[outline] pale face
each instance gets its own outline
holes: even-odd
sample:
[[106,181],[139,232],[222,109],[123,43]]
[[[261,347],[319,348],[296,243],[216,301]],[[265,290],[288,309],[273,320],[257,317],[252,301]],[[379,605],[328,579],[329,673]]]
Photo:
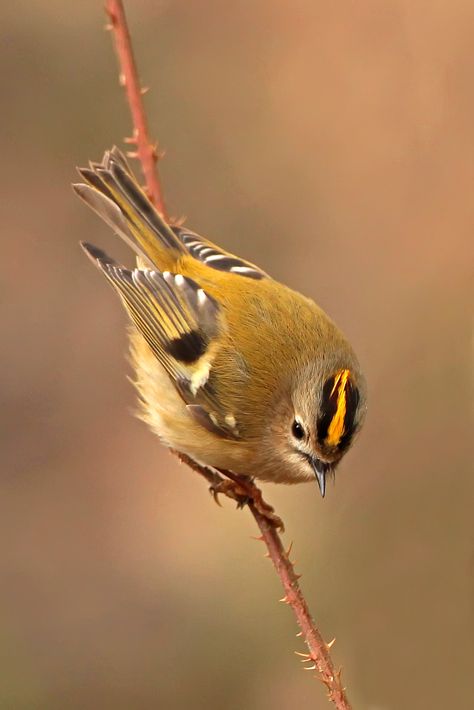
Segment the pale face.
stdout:
[[347,369],[340,369],[325,379],[324,383],[317,388],[305,379],[304,384],[301,388],[295,387],[293,392],[277,404],[272,423],[265,441],[264,449],[267,454],[267,464],[263,467],[269,471],[265,476],[274,480],[289,482],[312,480],[317,481],[322,495],[325,494],[326,480],[334,471],[338,463],[350,447],[353,437],[360,426],[363,415],[363,400],[355,383],[356,377]]

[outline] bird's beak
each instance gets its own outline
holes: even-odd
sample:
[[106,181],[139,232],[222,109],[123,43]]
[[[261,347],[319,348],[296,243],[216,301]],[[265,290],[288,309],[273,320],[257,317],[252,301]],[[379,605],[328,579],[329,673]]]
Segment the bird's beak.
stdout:
[[314,470],[319,487],[321,495],[324,499],[325,494],[326,484],[326,475],[331,466],[324,462],[323,462],[316,458],[313,458],[311,462]]

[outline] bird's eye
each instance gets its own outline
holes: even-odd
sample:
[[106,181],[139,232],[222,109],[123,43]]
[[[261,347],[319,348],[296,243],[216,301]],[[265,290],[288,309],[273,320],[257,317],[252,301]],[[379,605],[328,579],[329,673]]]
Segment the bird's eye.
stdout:
[[295,420],[294,421],[292,425],[292,433],[295,438],[300,440],[304,438],[305,434],[304,428],[303,427],[299,421]]

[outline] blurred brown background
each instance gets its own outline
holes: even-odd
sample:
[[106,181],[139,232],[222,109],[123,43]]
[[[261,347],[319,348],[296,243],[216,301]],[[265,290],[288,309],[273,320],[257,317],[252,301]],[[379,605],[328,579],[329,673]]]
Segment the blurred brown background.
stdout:
[[[378,710],[473,708],[474,485],[467,439],[470,424],[469,279],[473,227],[474,5],[470,0],[437,3],[407,0],[191,2],[142,0],[128,5],[142,80],[153,88],[147,99],[151,129],[168,151],[161,168],[170,213],[188,215],[188,224],[316,299],[348,333],[364,365],[371,390],[367,426],[323,502],[315,486],[264,488],[285,519],[308,599],[325,638],[338,637],[334,648],[355,708]],[[20,1],[1,6],[2,130],[1,410],[1,709],[93,709],[293,710],[328,707],[321,684],[302,672],[292,650],[303,650],[290,610],[276,601],[282,594],[247,512],[214,505],[202,480],[172,459],[132,413],[135,395],[127,381],[125,322],[119,303],[81,253],[77,241],[85,237],[131,263],[129,253],[70,193],[75,168],[131,132],[101,2]]]

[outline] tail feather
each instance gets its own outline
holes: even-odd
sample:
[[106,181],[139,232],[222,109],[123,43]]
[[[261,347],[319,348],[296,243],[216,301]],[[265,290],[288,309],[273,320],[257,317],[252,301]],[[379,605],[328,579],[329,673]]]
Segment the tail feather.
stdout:
[[89,168],[80,168],[79,172],[86,182],[73,185],[75,192],[143,258],[161,269],[170,268],[186,250],[183,244],[155,208],[141,189],[132,173],[124,156],[116,147],[105,153],[102,163],[91,163]]
[[89,185],[80,183],[73,185],[74,192],[119,235],[136,254],[144,264],[152,268],[155,266],[148,256],[142,249],[135,239],[122,212],[115,202],[103,192],[100,192]]

